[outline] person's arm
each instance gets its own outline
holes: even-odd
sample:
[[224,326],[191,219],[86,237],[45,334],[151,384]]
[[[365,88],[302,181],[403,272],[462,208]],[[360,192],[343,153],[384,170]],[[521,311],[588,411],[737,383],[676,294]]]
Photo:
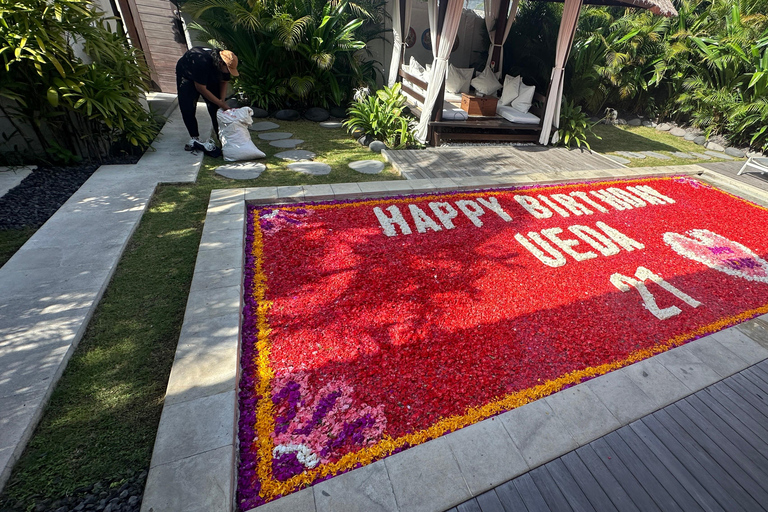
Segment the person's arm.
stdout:
[[206,99],[210,102],[218,106],[223,110],[227,110],[230,108],[223,100],[218,98],[204,85],[197,82],[194,82],[196,90]]

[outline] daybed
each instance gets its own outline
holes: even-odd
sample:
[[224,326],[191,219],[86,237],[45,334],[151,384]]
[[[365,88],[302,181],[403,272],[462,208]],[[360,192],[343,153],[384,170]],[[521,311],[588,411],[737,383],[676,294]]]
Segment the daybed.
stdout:
[[[526,113],[507,105],[497,105],[495,116],[468,116],[467,112],[461,108],[461,94],[448,92],[444,81],[438,103],[442,100],[443,109],[433,109],[433,117],[430,122],[427,140],[431,145],[438,146],[444,140],[505,141],[537,142],[542,128],[542,120],[547,98],[537,93],[533,93],[532,104]],[[416,116],[420,115],[427,87],[425,73],[411,70],[419,65],[411,58],[411,64],[401,66],[399,73],[402,91],[409,100],[409,106]]]

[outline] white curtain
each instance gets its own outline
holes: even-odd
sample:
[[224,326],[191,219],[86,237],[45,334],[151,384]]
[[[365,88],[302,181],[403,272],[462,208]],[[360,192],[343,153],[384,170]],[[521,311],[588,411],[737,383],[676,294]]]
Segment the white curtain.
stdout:
[[464,0],[442,0],[448,2],[444,21],[438,39],[438,11],[437,0],[428,0],[428,12],[433,58],[432,69],[429,79],[423,107],[421,111],[421,117],[416,132],[416,138],[424,144],[426,141],[429,124],[435,104],[441,88],[445,80],[449,56],[457,33],[463,9]]
[[550,141],[550,136],[553,123],[555,128],[559,128],[560,120],[560,113],[564,80],[564,69],[573,40],[583,0],[565,0],[562,19],[559,31],[556,53],[555,67],[553,68],[550,88],[539,141],[541,145],[547,145]]
[[[392,26],[393,34],[393,50],[389,73],[388,86],[392,87],[397,80],[399,71],[400,64],[404,50],[405,42],[410,28],[411,16],[412,0],[405,0],[404,12],[401,12],[400,5],[400,0],[393,0]],[[402,28],[404,26],[405,33],[404,34]]]
[[[499,17],[506,14],[499,13],[501,0],[484,0],[485,20],[486,27],[490,38],[490,44],[486,66],[490,66],[492,61],[494,46],[496,22]],[[499,53],[499,61],[496,70],[501,72],[503,63],[503,47],[504,43],[507,39],[518,10],[519,0],[512,0]]]

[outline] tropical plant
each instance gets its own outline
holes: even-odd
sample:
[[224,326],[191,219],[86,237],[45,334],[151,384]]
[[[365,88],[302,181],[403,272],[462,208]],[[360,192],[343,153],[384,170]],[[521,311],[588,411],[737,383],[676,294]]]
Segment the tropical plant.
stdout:
[[189,0],[182,5],[197,21],[191,26],[206,35],[214,46],[230,49],[238,55],[241,63],[241,75],[234,84],[253,104],[266,109],[293,106],[316,106],[345,105],[351,98],[351,92],[354,88],[375,83],[373,62],[363,62],[361,52],[367,47],[360,34],[374,35],[382,21],[384,0],[363,0],[365,2],[308,0],[269,0],[258,2],[247,0]]
[[100,159],[113,152],[131,147],[142,150],[150,144],[157,132],[157,126],[151,115],[143,109],[139,100],[149,79],[141,53],[130,47],[125,37],[112,31],[102,13],[94,8],[88,0],[0,0],[0,61],[3,66],[0,75],[0,111],[12,124],[17,134],[24,138],[28,151],[33,152],[40,146],[46,154],[69,160],[79,155],[91,159]]
[[386,143],[388,147],[393,148],[409,147],[418,145],[414,135],[415,119],[406,113],[406,99],[400,89],[400,83],[396,83],[394,86],[381,89],[372,94],[363,94],[348,110],[348,119],[343,123],[350,133],[361,131],[366,135]]
[[591,130],[596,123],[590,122],[589,117],[580,106],[576,106],[573,102],[564,98],[561,108],[560,123],[560,127],[557,132],[557,143],[566,147],[571,147],[575,144],[579,148],[584,146],[591,151],[591,147],[587,141],[587,136],[590,135],[598,139],[602,139]]

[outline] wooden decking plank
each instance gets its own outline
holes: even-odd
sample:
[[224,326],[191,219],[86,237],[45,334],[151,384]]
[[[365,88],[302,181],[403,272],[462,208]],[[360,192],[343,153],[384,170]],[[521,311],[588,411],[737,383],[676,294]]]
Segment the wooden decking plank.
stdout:
[[756,386],[764,393],[768,393],[768,380],[765,380],[765,378],[761,377],[760,372],[753,367],[751,367],[740,373],[744,377],[749,380]]
[[[751,450],[759,454],[761,458],[768,459],[768,446],[763,442],[736,416],[715,400],[708,393],[700,392],[684,399],[699,411],[710,410],[714,416],[710,416],[704,413],[701,413],[717,425],[720,431],[727,435],[722,425],[727,425],[728,428],[735,432],[739,439],[748,445]],[[732,440],[737,441],[729,436]]]
[[[494,490],[499,500],[503,505],[505,512],[515,512],[519,511],[524,512],[528,510],[513,480],[499,486]],[[489,491],[487,494],[493,491]]]
[[[584,490],[571,473],[562,460],[558,458],[545,465],[551,476],[562,492],[568,502],[575,512],[592,512],[598,510],[602,511],[609,510],[613,508],[605,509],[595,508],[586,495]],[[613,507],[610,501],[605,497],[609,507]],[[602,493],[602,489],[597,485],[597,489]],[[573,455],[578,461],[578,456]]]
[[550,508],[536,485],[529,472],[518,477],[513,480],[515,486],[526,506],[528,512],[550,512]]
[[[477,496],[476,499],[482,512],[506,512],[502,503],[494,490],[492,490]],[[522,508],[515,509],[525,511],[524,504]]]
[[595,478],[576,453],[576,451],[563,455],[560,459],[565,467],[583,492],[594,508],[599,511],[612,511],[617,510],[610,498],[599,483]]
[[764,372],[768,375],[768,359],[766,359],[754,365],[753,367]]
[[[755,450],[753,446],[742,436],[740,432],[734,429],[718,415],[698,399],[690,397],[690,401],[686,400],[676,402],[675,407],[679,410],[697,426],[722,447],[728,447],[728,453],[732,455],[737,462],[742,465],[745,469],[755,471],[755,477],[760,482],[765,482],[764,487],[768,492],[768,457]],[[765,480],[760,476],[765,474]]]
[[475,498],[472,499],[461,504],[456,507],[457,512],[482,512],[480,506],[477,502]]
[[708,497],[713,498],[725,510],[730,511],[742,508],[746,510],[754,510],[757,504],[751,496],[715,461],[682,429],[669,416],[660,412],[642,419],[642,421],[676,458],[687,473],[692,474]]
[[750,380],[743,376],[736,374],[724,381],[725,384],[739,394],[764,417],[768,416],[768,396],[763,392],[761,388],[752,383]]
[[[667,482],[672,479],[669,473],[650,451],[643,447],[642,441],[626,426],[605,436],[607,442],[655,501],[662,510],[677,510],[680,506],[661,482]],[[677,487],[680,491],[679,499],[684,502],[693,500],[678,482]],[[635,453],[624,439],[622,433],[637,444],[640,454]]]
[[751,430],[753,431],[763,443],[768,443],[768,430],[752,417],[754,408],[740,396],[730,388],[720,383],[717,383],[702,391],[702,401],[707,394],[714,400],[721,404],[729,413],[735,416]]
[[710,428],[709,434],[699,425],[684,414],[679,407],[667,407],[663,411],[698,444],[704,449],[708,456],[718,463],[728,474],[733,476],[738,483],[758,502],[768,503],[768,490],[760,484],[760,480],[766,481],[766,475],[732,443],[714,428]]
[[[659,510],[657,506],[639,483],[631,474],[618,458],[605,457],[612,469],[609,469],[593,447],[594,442],[579,448],[574,452],[590,473],[599,483],[617,509],[623,512],[640,512],[639,507],[644,511],[655,512]],[[619,479],[624,481],[623,486]],[[624,486],[630,487],[627,491]]]
[[533,470],[529,473],[547,504],[552,511],[560,511],[564,512],[573,510],[569,503],[544,465]]

